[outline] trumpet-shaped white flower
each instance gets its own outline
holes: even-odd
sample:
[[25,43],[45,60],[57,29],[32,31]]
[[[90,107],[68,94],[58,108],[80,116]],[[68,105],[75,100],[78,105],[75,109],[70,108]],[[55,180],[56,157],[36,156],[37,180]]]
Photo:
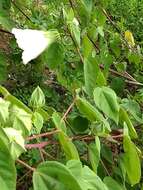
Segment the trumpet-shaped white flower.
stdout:
[[48,32],[43,31],[28,29],[19,29],[13,28],[12,31],[13,35],[14,34],[17,41],[19,47],[23,50],[22,57],[23,63],[26,64],[32,60],[38,57],[49,45],[59,37],[59,35],[57,31],[46,31]]

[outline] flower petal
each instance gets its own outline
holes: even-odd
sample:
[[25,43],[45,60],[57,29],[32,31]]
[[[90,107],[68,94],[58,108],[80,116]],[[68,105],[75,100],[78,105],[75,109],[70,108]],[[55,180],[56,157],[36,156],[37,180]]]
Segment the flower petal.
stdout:
[[43,31],[28,29],[18,29],[14,28],[13,27],[12,32],[17,40],[18,45],[23,51],[22,55],[23,63],[26,64],[32,60],[38,57],[51,43],[55,40],[57,36],[57,31],[55,34],[55,31],[46,31],[48,32]]

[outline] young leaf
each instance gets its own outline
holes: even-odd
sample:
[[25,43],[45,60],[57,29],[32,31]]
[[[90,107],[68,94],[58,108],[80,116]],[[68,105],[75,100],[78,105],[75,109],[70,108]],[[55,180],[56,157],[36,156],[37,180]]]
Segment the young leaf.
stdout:
[[133,34],[128,30],[126,31],[125,32],[125,38],[128,43],[131,47],[134,47],[135,45]]
[[36,128],[37,133],[40,134],[40,132],[43,126],[44,120],[43,122],[43,118],[41,114],[37,112],[34,112],[33,117],[33,123]]
[[98,108],[105,113],[108,117],[112,119],[117,123],[118,123],[119,117],[119,105],[117,101],[117,97],[114,91],[111,89],[107,87],[97,87],[96,89],[95,87],[94,94],[94,100]]
[[27,29],[18,29],[14,28],[13,27],[12,32],[17,40],[18,45],[23,51],[22,57],[24,65],[25,64],[26,64],[32,60],[36,58],[46,49],[55,41],[59,38],[59,36],[58,32],[53,30],[49,31],[42,31]]
[[33,91],[33,92],[31,96],[29,104],[33,109],[37,109],[43,107],[45,104],[45,97],[43,92],[39,86]]

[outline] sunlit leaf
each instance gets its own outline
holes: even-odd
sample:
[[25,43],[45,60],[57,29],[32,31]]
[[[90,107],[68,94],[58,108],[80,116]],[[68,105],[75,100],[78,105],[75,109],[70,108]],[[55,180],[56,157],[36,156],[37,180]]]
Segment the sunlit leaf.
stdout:
[[55,190],[60,190],[58,189],[65,190],[82,190],[82,189],[79,184],[79,183],[67,167],[60,163],[55,161],[50,161],[52,162],[47,162],[40,164],[36,170],[35,171],[33,177],[34,190]]
[[94,94],[94,100],[98,108],[105,113],[108,117],[112,119],[117,123],[118,123],[119,117],[119,105],[117,101],[117,97],[114,91],[111,89],[107,87],[97,87],[96,89],[95,87]]
[[20,155],[21,153],[25,151],[24,140],[24,138],[22,136],[21,131],[16,130],[12,128],[5,128],[3,129],[9,140],[9,145],[8,143],[10,153],[11,153],[13,159],[17,159]]

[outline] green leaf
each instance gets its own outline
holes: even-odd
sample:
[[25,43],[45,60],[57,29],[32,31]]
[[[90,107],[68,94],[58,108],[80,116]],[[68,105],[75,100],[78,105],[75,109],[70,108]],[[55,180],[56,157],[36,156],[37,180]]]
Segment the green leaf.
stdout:
[[84,5],[85,9],[90,16],[91,13],[93,4],[93,0],[81,0],[81,3]]
[[[43,117],[44,121],[48,121],[50,119],[50,115],[49,110],[47,111],[42,108],[38,108],[37,110],[36,108],[36,112],[37,112]],[[50,108],[49,107],[49,109],[50,109]]]
[[43,92],[39,86],[34,90],[34,91],[31,96],[29,104],[33,109],[37,109],[43,107],[45,104],[45,97]]
[[98,34],[102,37],[104,38],[104,35],[103,26],[99,26],[98,28],[97,26],[96,33]]
[[36,128],[37,133],[40,134],[41,130],[43,126],[44,120],[43,122],[43,118],[41,114],[37,112],[34,112],[33,117],[33,123]]
[[97,87],[96,81],[98,74],[99,70],[100,72],[99,68],[96,58],[94,58],[90,55],[87,59],[84,60],[84,73],[85,85],[86,93],[87,91],[88,95],[93,96],[93,92],[95,88],[96,87]]
[[96,20],[98,26],[103,26],[106,22],[107,19],[102,10],[97,7],[95,7],[94,14],[94,16]]
[[[67,168],[70,170],[74,177],[75,176],[77,178],[82,178],[82,163],[78,160],[69,160],[66,164]],[[78,181],[79,183],[79,180]]]
[[9,102],[4,100],[1,98],[0,99],[0,123],[2,124],[6,122],[9,116],[9,109],[10,103]]
[[103,181],[104,181],[104,182],[107,186],[109,189],[114,190],[114,189],[117,190],[124,190],[126,189],[122,186],[116,181],[111,177],[105,177]]
[[5,128],[3,129],[6,135],[9,140],[9,145],[8,143],[9,150],[11,154],[11,155],[14,160],[18,158],[21,154],[22,153],[25,151],[24,140],[24,139],[21,134],[21,131],[16,130],[12,128]]
[[[5,149],[9,150],[9,142],[10,144],[9,139],[4,130],[5,129],[0,127],[0,142],[2,142],[2,146],[4,143],[4,149],[7,148]],[[1,143],[0,146],[2,149]]]
[[123,98],[122,103],[121,105],[127,110],[125,111],[129,112],[138,122],[143,123],[143,121],[141,113],[139,104],[135,101],[133,100],[128,99],[124,99]]
[[54,112],[56,113],[53,113],[52,118],[54,123],[56,127],[56,128],[61,130],[62,131],[58,133],[58,137],[61,145],[63,149],[67,159],[69,160],[72,159],[79,160],[79,157],[78,152],[75,146],[67,135],[66,133],[66,129],[65,124],[61,117],[57,114],[59,113]]
[[2,87],[0,87],[4,89],[1,90],[5,92],[2,92],[5,98],[5,100],[9,101],[11,104],[16,106],[21,109],[22,109],[29,114],[32,114],[32,111],[23,103],[18,99],[10,94],[9,93],[8,91]]
[[14,24],[11,19],[10,19],[8,14],[4,11],[3,11],[1,12],[0,13],[0,23],[3,27],[9,31],[11,31],[11,30],[14,26]]
[[85,133],[88,128],[89,121],[88,123],[88,120],[84,117],[78,116],[74,118],[72,122],[72,126],[73,130],[74,130],[79,133]]
[[85,35],[82,40],[82,50],[84,57],[84,59],[87,59],[90,55],[93,49],[93,45],[87,36],[88,35]]
[[85,99],[78,97],[77,96],[76,103],[77,107],[79,110],[82,115],[83,113],[83,117],[84,116],[89,120],[92,122],[97,121],[98,121],[102,122],[107,130],[110,131],[110,127],[108,122],[105,119],[101,113],[94,107]]
[[112,37],[112,39],[110,41],[110,46],[113,52],[116,56],[117,57],[119,57],[121,52],[121,48],[120,47],[121,43],[121,39],[119,35],[120,34],[115,33]]
[[34,190],[72,190],[82,190],[82,189],[79,184],[75,177],[72,174],[68,168],[62,164],[55,161],[48,161],[50,162],[46,162],[39,165],[38,167],[34,172],[33,176],[33,180]]
[[88,184],[87,188],[88,186],[87,190],[91,189],[92,190],[109,190],[105,184],[103,182],[90,168],[86,166],[84,166],[83,171],[83,178],[86,182]]
[[124,122],[125,122],[127,126],[129,131],[129,136],[130,134],[131,138],[137,138],[138,136],[136,131],[127,113],[124,108],[120,107],[119,116],[119,121],[123,126]]
[[105,113],[108,117],[112,119],[117,123],[118,123],[119,117],[119,105],[117,101],[117,97],[114,91],[111,89],[107,87],[97,87],[96,89],[95,87],[94,94],[94,100],[98,108]]
[[0,147],[0,188],[3,190],[15,190],[16,188],[16,172],[15,165],[14,161],[11,156],[8,152],[9,151],[2,151]]
[[114,160],[113,159],[113,154],[109,146],[105,144],[102,144],[101,153],[102,157],[111,164],[112,164]]
[[47,64],[50,69],[56,69],[58,66],[59,65],[63,63],[64,58],[64,54],[62,46],[60,46],[60,44],[56,42],[52,44],[51,44],[49,48],[46,50],[45,51],[41,56],[42,60],[45,64]]
[[97,170],[100,159],[100,141],[97,135],[95,138],[95,143],[91,143],[88,148],[89,159],[93,170],[97,175]]
[[75,40],[75,41],[80,48],[80,30],[78,20],[74,17],[74,13],[73,9],[70,9],[70,11],[66,12],[64,9],[63,13],[65,18],[69,29],[71,33]]
[[11,112],[12,110],[12,114],[10,115],[10,119],[13,125],[13,129],[14,128],[18,130],[21,130],[22,131],[22,135],[25,136],[29,135],[30,132],[32,127],[32,116],[33,115],[29,114],[22,109],[17,108],[19,107],[13,106]]
[[141,165],[139,157],[136,146],[135,145],[130,139],[128,135],[124,134],[123,145],[124,151],[125,153],[123,155],[123,163],[126,170],[129,181],[131,185],[135,185],[135,184],[139,183],[141,176]]
[[105,86],[107,83],[106,79],[102,71],[99,70],[97,77],[96,82],[98,86]]
[[67,166],[68,168],[74,176],[82,188],[82,190],[96,190],[94,189],[99,190],[108,190],[108,189],[104,183],[102,181],[88,166],[83,166],[82,168],[82,163],[79,161],[75,160],[71,160],[67,162]]
[[80,48],[80,30],[78,21],[75,17],[72,22],[71,24],[70,22],[70,28],[71,32],[73,35],[76,41],[76,42]]
[[100,112],[94,107],[85,99],[83,98],[77,97],[76,102],[77,108],[79,109],[80,113],[84,115],[88,120],[93,121],[100,121],[104,120],[104,118]]

